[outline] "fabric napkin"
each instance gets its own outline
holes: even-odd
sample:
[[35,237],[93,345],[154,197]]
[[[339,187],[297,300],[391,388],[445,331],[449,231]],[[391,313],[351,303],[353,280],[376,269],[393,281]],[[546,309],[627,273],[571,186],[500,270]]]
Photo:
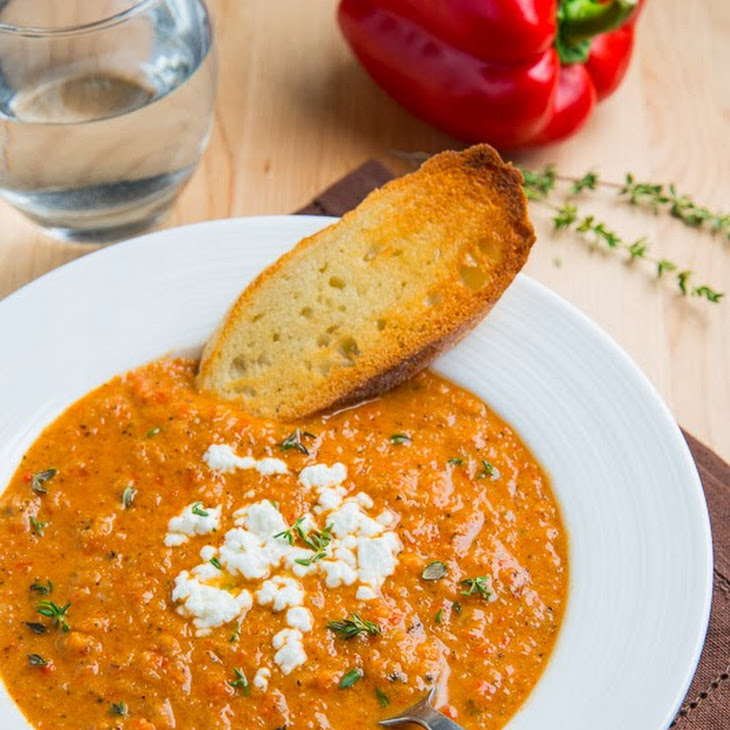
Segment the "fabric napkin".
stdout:
[[[695,675],[684,702],[671,727],[677,730],[730,730],[730,467],[713,452],[690,435],[683,432],[696,463],[704,489],[712,524],[715,559],[712,613],[704,649]],[[361,202],[369,192],[392,179],[394,175],[382,164],[374,160],[370,160],[319,194],[297,214],[341,216]]]

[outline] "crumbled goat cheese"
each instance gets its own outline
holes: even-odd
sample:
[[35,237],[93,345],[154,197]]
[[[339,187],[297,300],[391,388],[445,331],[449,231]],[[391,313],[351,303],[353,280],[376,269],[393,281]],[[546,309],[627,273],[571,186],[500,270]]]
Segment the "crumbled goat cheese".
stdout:
[[308,488],[324,489],[341,485],[347,477],[347,469],[345,465],[339,462],[329,467],[325,464],[317,464],[306,467],[299,473],[298,479],[301,484]]
[[371,587],[363,585],[358,587],[356,594],[356,599],[362,601],[366,601],[376,599],[378,595]]
[[[300,484],[316,491],[316,501],[312,506],[313,514],[305,513],[298,525],[304,534],[328,531],[330,540],[310,563],[316,551],[303,544],[274,503],[262,499],[233,512],[235,527],[226,533],[220,546],[207,545],[199,552],[203,563],[176,577],[173,599],[181,602],[177,610],[192,619],[199,634],[208,633],[211,628],[244,616],[253,602],[251,593],[245,589],[236,595],[217,587],[225,577],[262,581],[254,592],[258,605],[269,606],[274,613],[286,611],[286,626],[273,637],[274,661],[285,675],[306,661],[302,635],[313,628],[313,616],[305,605],[304,586],[296,579],[308,575],[319,575],[328,589],[358,584],[356,596],[361,602],[376,599],[386,578],[394,572],[402,546],[396,532],[389,528],[398,518],[387,510],[374,519],[366,512],[374,507],[373,499],[362,491],[351,497],[342,484],[348,475],[344,464],[337,463],[332,466],[317,464],[304,468],[299,475]],[[229,446],[212,446],[206,453],[207,464],[220,471],[252,467],[252,457],[237,457]],[[267,688],[271,671],[262,667],[256,675],[262,688]],[[221,515],[219,507],[215,512],[216,527]],[[210,562],[215,556],[223,572]]]
[[267,667],[263,667],[258,669],[256,673],[252,682],[253,686],[265,692],[268,688],[268,681],[271,676],[271,672]]
[[257,460],[250,456],[238,457],[230,445],[222,444],[213,444],[204,452],[203,459],[210,469],[223,473],[229,473],[239,469],[255,469],[264,476],[269,476],[275,474],[288,474],[288,469],[286,463],[279,459],[273,458],[265,458]]
[[297,629],[284,628],[274,636],[272,642],[274,649],[278,650],[274,657],[274,661],[280,668],[285,675],[288,675],[292,670],[306,662],[307,656],[304,649],[302,640],[303,636],[301,631]]
[[262,587],[256,594],[257,601],[261,606],[271,605],[273,611],[278,612],[287,608],[299,606],[302,604],[304,597],[304,591],[301,585],[296,581],[290,578],[281,576],[274,576],[273,578],[264,582]]
[[192,577],[187,571],[183,571],[175,579],[175,587],[172,593],[173,600],[181,602],[177,608],[178,613],[192,619],[198,636],[208,635],[212,629],[223,625],[237,618],[243,618],[252,605],[252,597],[248,591],[242,590],[236,595],[229,592],[200,582],[196,577]]
[[291,608],[287,611],[286,618],[288,626],[292,628],[296,628],[304,632],[312,631],[313,623],[313,619],[310,611],[302,606],[296,606]]
[[210,508],[202,506],[201,502],[195,502],[185,508],[181,514],[171,519],[168,524],[168,532],[165,538],[165,546],[177,546],[187,542],[190,536],[208,534],[218,529],[220,523],[221,507]]

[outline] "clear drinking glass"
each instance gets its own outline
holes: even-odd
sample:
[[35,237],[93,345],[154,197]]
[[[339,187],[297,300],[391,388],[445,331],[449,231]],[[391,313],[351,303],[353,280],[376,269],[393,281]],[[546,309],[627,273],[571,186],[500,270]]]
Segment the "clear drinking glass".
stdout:
[[192,173],[209,136],[215,94],[216,68],[209,17],[202,0],[1,0],[0,5],[0,196],[59,238],[86,241],[108,241],[130,236],[153,224],[167,209]]

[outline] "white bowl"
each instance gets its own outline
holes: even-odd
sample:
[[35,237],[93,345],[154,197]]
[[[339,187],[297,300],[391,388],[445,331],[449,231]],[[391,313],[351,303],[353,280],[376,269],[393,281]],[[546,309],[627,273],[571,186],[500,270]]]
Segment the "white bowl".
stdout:
[[[646,378],[620,349],[582,314],[529,278],[520,275],[489,316],[472,334],[435,364],[436,369],[483,398],[520,433],[549,474],[569,533],[570,593],[564,624],[549,665],[530,698],[509,724],[510,730],[657,730],[668,726],[683,698],[698,661],[708,620],[712,585],[712,554],[709,522],[701,485],[690,453],[672,417]],[[54,271],[0,302],[0,335],[4,344],[1,360],[0,486],[8,482],[23,454],[42,428],[74,401],[113,376],[165,354],[196,352],[240,290],[254,275],[300,239],[332,221],[321,217],[286,216],[223,220],[158,232],[101,250]],[[0,687],[0,719],[3,730],[24,730],[29,726],[6,693]]]

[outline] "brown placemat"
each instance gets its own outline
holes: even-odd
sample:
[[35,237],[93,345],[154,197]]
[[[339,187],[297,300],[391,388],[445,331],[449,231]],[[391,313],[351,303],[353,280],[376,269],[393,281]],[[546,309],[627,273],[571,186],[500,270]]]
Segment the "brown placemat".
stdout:
[[[713,532],[715,559],[712,613],[705,645],[696,673],[681,709],[671,726],[677,730],[730,730],[730,580],[730,467],[713,452],[684,431],[685,437],[697,465],[706,496]],[[381,163],[370,160],[321,193],[309,204],[297,212],[303,214],[340,216],[360,203],[369,192],[392,179],[394,175]]]

